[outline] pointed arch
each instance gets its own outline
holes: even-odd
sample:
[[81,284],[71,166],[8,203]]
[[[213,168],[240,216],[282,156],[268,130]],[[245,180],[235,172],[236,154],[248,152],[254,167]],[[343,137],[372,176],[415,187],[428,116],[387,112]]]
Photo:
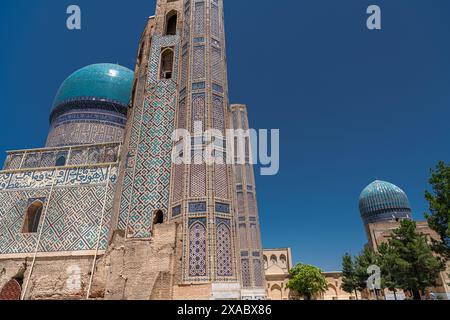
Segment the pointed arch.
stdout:
[[229,277],[233,275],[232,250],[232,246],[231,231],[227,221],[219,221],[217,226],[216,239],[216,253],[217,275],[223,277]]
[[44,205],[42,201],[38,200],[35,201],[29,205],[26,211],[24,222],[23,221],[22,233],[36,233],[38,230],[43,209]]
[[206,255],[207,257],[206,246],[206,227],[204,223],[200,220],[196,220],[190,225],[189,230],[189,277],[200,277],[207,275]]
[[174,52],[172,48],[166,48],[161,51],[160,65],[160,79],[162,80],[167,79],[165,80],[172,79],[173,74],[174,58]]
[[177,11],[173,10],[168,13],[167,12],[165,23],[165,35],[176,35],[177,33],[177,23],[178,15]]

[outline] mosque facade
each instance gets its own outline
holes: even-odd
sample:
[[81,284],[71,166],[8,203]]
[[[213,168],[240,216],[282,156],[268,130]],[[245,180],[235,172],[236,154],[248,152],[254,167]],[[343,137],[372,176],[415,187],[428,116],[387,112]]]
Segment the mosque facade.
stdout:
[[[248,137],[244,137],[246,160],[238,165],[226,160],[233,155],[234,141],[227,141],[225,132],[230,129],[249,129],[246,105],[229,103],[222,0],[158,0],[155,15],[150,17],[141,38],[134,72],[122,66],[107,64],[90,65],[75,72],[64,81],[56,95],[49,118],[50,128],[44,148],[8,152],[4,167],[0,174],[0,229],[0,299],[266,299],[263,256],[253,167],[247,155],[251,147]],[[174,157],[200,159],[207,150],[212,152],[215,162],[175,162]],[[219,134],[209,141],[204,132],[212,129]],[[190,137],[173,135],[179,130],[190,132]]]
[[[391,238],[393,230],[398,229],[403,219],[413,220],[412,211],[409,200],[405,192],[394,184],[388,182],[376,180],[365,188],[360,195],[359,204],[360,212],[368,238],[368,245],[373,251],[377,252],[380,245],[387,242]],[[437,287],[433,288],[429,288],[428,292],[422,294],[427,295],[433,294],[444,299],[450,299],[450,290],[449,285],[450,264],[447,262],[447,270],[441,272],[437,280]],[[417,228],[417,232],[424,234],[430,239],[440,240],[437,233],[429,227],[427,221],[416,221]],[[389,299],[394,299],[394,293],[386,290],[383,294]],[[405,294],[401,293],[399,298],[404,298]]]

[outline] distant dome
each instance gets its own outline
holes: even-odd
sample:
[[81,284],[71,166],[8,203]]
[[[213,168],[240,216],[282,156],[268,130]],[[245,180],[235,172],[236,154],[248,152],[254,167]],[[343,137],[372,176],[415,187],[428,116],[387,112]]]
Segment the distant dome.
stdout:
[[50,117],[50,130],[47,140],[47,147],[51,147],[116,142],[122,141],[127,118],[128,109],[131,97],[134,78],[134,73],[130,70],[119,65],[103,63],[87,66],[73,73],[61,85],[56,95]]
[[360,212],[365,224],[382,221],[385,221],[395,219],[411,219],[411,207],[407,196],[403,190],[396,186],[388,182],[380,181],[376,180],[365,188],[360,195],[359,204]]

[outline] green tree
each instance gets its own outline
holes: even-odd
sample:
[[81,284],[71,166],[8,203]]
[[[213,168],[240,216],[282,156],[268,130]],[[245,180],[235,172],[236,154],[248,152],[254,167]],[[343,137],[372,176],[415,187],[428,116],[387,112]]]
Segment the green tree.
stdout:
[[378,265],[379,259],[377,254],[371,249],[366,245],[364,249],[355,259],[355,268],[357,287],[358,291],[364,291],[367,287],[367,282],[370,275],[368,273],[368,268],[373,265]]
[[342,270],[343,276],[341,288],[346,292],[350,294],[354,292],[357,300],[358,298],[358,284],[355,264],[351,256],[347,253],[343,256],[342,263]]
[[435,230],[440,237],[440,241],[433,241],[433,250],[446,260],[450,260],[450,227],[449,223],[450,215],[450,166],[441,161],[431,172],[431,177],[429,181],[433,191],[432,192],[426,191],[425,193],[425,197],[429,204],[429,213],[425,213],[425,217],[427,218],[428,224],[433,230]]
[[382,279],[382,288],[387,288],[394,293],[395,300],[397,300],[397,290],[399,286],[398,278],[400,274],[400,270],[399,266],[402,262],[399,256],[387,243],[382,243],[378,249],[379,253],[379,266],[381,269]]
[[429,245],[427,236],[417,232],[416,223],[409,220],[403,220],[400,227],[393,231],[392,237],[388,241],[387,249],[382,249],[388,251],[391,258],[388,259],[388,263],[392,264],[390,267],[391,276],[396,286],[404,290],[412,292],[415,300],[420,299],[420,292],[424,292],[427,288],[435,286],[439,273],[445,269],[445,264],[438,258],[433,253],[431,246]]
[[293,290],[297,292],[301,296],[303,296],[307,300],[311,300],[315,295],[326,292],[328,286],[325,278],[322,273],[320,269],[316,267],[299,263],[294,268],[290,270],[290,279],[287,285],[288,288]]

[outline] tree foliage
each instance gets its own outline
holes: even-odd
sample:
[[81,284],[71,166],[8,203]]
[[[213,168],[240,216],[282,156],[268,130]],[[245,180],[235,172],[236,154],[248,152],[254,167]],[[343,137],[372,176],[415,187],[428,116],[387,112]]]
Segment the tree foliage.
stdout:
[[342,273],[343,275],[341,288],[346,292],[350,294],[354,292],[356,296],[357,299],[358,297],[357,293],[358,289],[358,283],[356,275],[356,266],[354,261],[353,260],[352,256],[347,253],[343,256],[342,263]]
[[300,263],[290,270],[290,279],[287,285],[288,288],[295,291],[301,296],[308,300],[310,300],[318,294],[326,292],[328,286],[325,278],[319,268],[309,265],[302,264]]
[[429,245],[427,236],[417,232],[416,223],[409,220],[403,220],[399,228],[393,231],[392,237],[388,241],[387,245],[383,246],[379,261],[382,266],[387,270],[387,281],[392,282],[391,286],[395,285],[404,290],[412,292],[415,299],[420,299],[420,292],[424,292],[427,288],[435,286],[439,273],[445,269],[444,263],[434,255],[431,246]]
[[449,223],[450,215],[450,165],[447,165],[443,162],[439,162],[435,169],[431,170],[431,178],[428,180],[432,188],[432,192],[426,191],[425,193],[425,197],[429,204],[429,211],[431,212],[425,214],[430,228],[437,232],[440,237],[440,241],[434,241],[433,246],[433,250],[446,260],[450,260],[450,227]]
[[366,245],[364,249],[355,259],[356,266],[355,267],[357,286],[358,291],[362,291],[367,288],[367,283],[369,276],[368,272],[368,268],[373,265],[378,265],[378,257],[376,253],[367,246]]

